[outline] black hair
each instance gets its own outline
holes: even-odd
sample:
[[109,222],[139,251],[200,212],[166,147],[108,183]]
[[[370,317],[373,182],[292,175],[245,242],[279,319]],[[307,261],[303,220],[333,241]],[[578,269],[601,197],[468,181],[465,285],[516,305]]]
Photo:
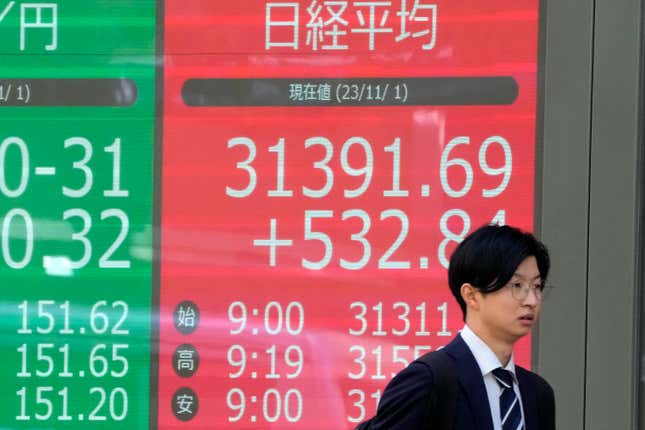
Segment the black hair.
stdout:
[[529,256],[535,256],[542,283],[546,282],[550,266],[550,261],[548,251],[545,245],[535,238],[532,234],[511,226],[485,225],[476,230],[469,235],[460,243],[451,256],[448,273],[448,280],[451,291],[462,310],[464,322],[466,318],[466,305],[461,295],[461,288],[464,283],[468,283],[483,293],[489,293],[499,290],[509,282],[519,265]]

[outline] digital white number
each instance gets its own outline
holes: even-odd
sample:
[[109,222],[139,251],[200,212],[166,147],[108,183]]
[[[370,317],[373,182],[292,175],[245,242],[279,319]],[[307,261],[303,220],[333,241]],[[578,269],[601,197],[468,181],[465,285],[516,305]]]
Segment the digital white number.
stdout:
[[386,152],[391,152],[393,155],[392,180],[392,189],[384,191],[383,194],[384,197],[408,197],[410,193],[406,190],[401,190],[400,185],[400,168],[401,146],[400,139],[401,138],[397,137],[392,145],[385,147],[384,150]]
[[319,189],[313,189],[303,186],[302,189],[304,196],[314,198],[321,198],[326,196],[332,188],[334,180],[333,170],[328,165],[333,155],[333,144],[327,139],[323,137],[312,137],[305,140],[305,148],[309,148],[315,145],[323,146],[325,153],[324,158],[314,163],[314,168],[323,170],[325,174],[325,183],[323,187]]
[[[460,158],[455,158],[449,161],[450,152],[457,146],[465,144],[470,144],[470,138],[462,136],[452,139],[445,148],[441,156],[440,173],[440,180],[445,193],[450,197],[455,198],[461,197],[468,193],[468,192],[472,186],[473,178],[473,170],[469,163],[465,160]],[[448,169],[451,167],[461,167],[465,174],[465,181],[463,187],[458,190],[453,189],[448,182]]]
[[[92,308],[90,314],[90,327],[95,334],[103,334],[107,332],[110,327],[110,315],[101,309],[108,305],[106,301],[102,300],[95,303]],[[113,326],[110,332],[113,335],[129,335],[129,329],[122,329],[121,326],[127,318],[128,314],[128,304],[122,301],[116,301],[111,304],[112,309],[121,308],[121,313],[119,318]]]
[[362,228],[360,232],[351,235],[351,240],[359,242],[362,245],[363,251],[361,258],[357,261],[353,262],[340,258],[340,266],[345,269],[350,270],[359,270],[366,266],[371,256],[371,246],[369,242],[365,237],[365,236],[369,231],[371,224],[370,217],[365,211],[358,209],[344,211],[342,215],[342,220],[344,221],[351,218],[359,218],[362,222]]
[[[446,249],[449,243],[452,242],[460,243],[465,237],[470,230],[471,222],[469,215],[465,211],[457,209],[452,209],[444,213],[440,220],[440,230],[445,239],[439,244],[438,253],[439,260],[442,266],[447,269],[449,264],[448,258],[446,254]],[[448,226],[448,221],[453,217],[459,217],[462,222],[462,230],[458,233],[453,233]]]
[[396,209],[389,209],[382,212],[380,219],[383,220],[394,217],[399,219],[401,224],[401,229],[397,238],[390,247],[379,260],[378,265],[379,269],[410,269],[410,261],[389,261],[389,259],[398,249],[405,240],[409,230],[409,222],[407,216],[403,211]]
[[[479,150],[478,159],[480,169],[488,176],[504,176],[497,187],[492,189],[482,189],[482,196],[486,198],[491,198],[500,195],[508,186],[512,173],[512,151],[509,142],[504,138],[500,136],[492,136],[484,140]],[[470,138],[466,136],[460,136],[451,140],[442,152],[440,168],[440,178],[442,187],[444,191],[449,197],[456,198],[463,197],[471,190],[473,183],[473,169],[469,162],[462,158],[450,158],[451,153],[457,146],[470,144]],[[460,189],[452,188],[448,180],[448,169],[452,167],[459,167],[463,170],[465,178],[463,186]],[[489,147],[494,144],[499,145],[503,151],[504,157],[504,161],[501,167],[491,167],[488,160]]]
[[[118,386],[110,391],[108,407],[108,412],[111,419],[115,421],[121,421],[126,418],[128,410],[128,396],[126,390]],[[97,393],[99,396],[95,409],[91,412],[88,419],[91,421],[107,421],[107,416],[101,414],[107,398],[107,393],[105,389],[101,387],[93,387],[89,391],[90,395]],[[121,401],[117,405],[117,400]]]
[[[113,254],[119,249],[127,237],[129,230],[129,220],[127,215],[120,209],[111,208],[101,212],[100,217],[101,221],[111,218],[117,218],[120,223],[119,233],[110,246],[99,259],[99,267],[111,269],[126,269],[131,267],[131,260],[116,260],[112,259]],[[92,245],[87,235],[92,227],[92,220],[90,214],[84,209],[75,208],[66,210],[63,214],[63,220],[67,221],[73,218],[80,218],[82,222],[81,230],[72,234],[72,240],[80,242],[83,248],[82,256],[77,260],[73,260],[70,265],[72,269],[79,269],[85,267],[90,261],[92,254]]]
[[[358,197],[364,193],[368,188],[372,179],[374,160],[373,153],[369,142],[365,139],[361,137],[350,137],[344,144],[341,150],[341,166],[348,175],[357,177],[360,176],[364,176],[363,183],[357,188],[353,190],[344,190],[344,196],[347,198],[353,198]],[[349,152],[354,145],[358,145],[363,149],[365,161],[363,168],[354,168],[350,165],[348,160]]]
[[83,249],[83,253],[81,258],[75,261],[71,260],[70,265],[72,269],[79,269],[84,267],[90,260],[92,252],[92,244],[86,236],[89,231],[90,231],[92,223],[90,215],[85,210],[76,208],[66,210],[63,214],[63,220],[68,221],[70,218],[77,217],[82,220],[82,227],[80,232],[73,233],[71,238],[72,240],[81,242]]
[[278,154],[277,159],[277,183],[276,190],[272,190],[268,191],[268,197],[289,197],[293,196],[293,191],[289,190],[285,190],[284,186],[285,174],[285,138],[280,138],[278,143],[274,146],[269,148],[269,152],[275,152]]
[[103,192],[104,197],[129,197],[129,191],[121,189],[121,138],[116,138],[112,145],[104,148],[105,152],[113,154],[112,188]]
[[228,148],[232,148],[241,145],[248,147],[248,156],[246,160],[237,163],[236,167],[247,172],[248,176],[248,183],[246,187],[242,189],[236,189],[226,186],[226,195],[236,198],[243,198],[249,196],[255,189],[257,182],[257,174],[255,170],[251,165],[256,156],[256,147],[254,142],[250,139],[246,137],[236,137],[228,141]]
[[[512,153],[509,142],[501,136],[492,136],[485,140],[482,145],[479,152],[479,161],[481,168],[487,175],[491,176],[504,175],[502,180],[497,188],[489,190],[485,188],[482,193],[484,197],[488,198],[495,197],[502,193],[506,188],[510,180],[512,171]],[[502,147],[504,154],[504,163],[502,167],[498,168],[491,168],[488,163],[486,155],[488,149],[491,144],[498,144]]]
[[[130,346],[126,344],[115,344],[111,346],[111,351],[112,365],[110,364],[103,351],[107,350],[108,346],[105,344],[98,344],[91,350],[90,357],[89,368],[93,376],[99,378],[106,376],[109,370],[111,376],[115,378],[120,378],[125,376],[128,371],[128,362],[127,358],[120,354],[118,350],[126,350]],[[121,369],[118,371],[114,370],[114,362],[120,363]]]
[[245,305],[241,301],[237,301],[230,304],[228,310],[229,321],[234,324],[238,324],[238,328],[230,328],[230,334],[236,335],[242,332],[246,326],[247,320],[247,309]]
[[[27,147],[24,141],[18,137],[7,137],[0,145],[0,191],[5,196],[11,198],[16,198],[23,194],[27,186],[29,177],[29,155]],[[6,161],[8,148],[12,145],[15,145],[19,151],[20,157],[20,179],[16,188],[10,189],[7,184],[6,177]]]
[[79,198],[85,196],[91,189],[93,181],[93,174],[91,169],[87,165],[91,158],[93,150],[90,141],[82,137],[72,137],[64,140],[64,148],[68,148],[74,146],[80,146],[83,150],[83,156],[80,160],[73,163],[73,168],[79,170],[83,173],[84,179],[83,185],[77,189],[70,188],[63,186],[62,189],[63,195],[74,198]]
[[[1,239],[2,255],[4,260],[9,267],[13,269],[21,269],[27,266],[30,262],[33,254],[34,234],[33,222],[31,217],[28,212],[23,209],[15,208],[7,213],[2,222],[2,235]],[[21,260],[15,260],[11,252],[11,238],[19,238],[24,237],[24,253]],[[22,218],[23,230],[20,234],[18,228],[14,223],[14,219]]]
[[313,261],[302,258],[302,267],[312,270],[320,270],[326,267],[331,260],[333,248],[331,239],[327,234],[312,230],[312,220],[316,218],[330,218],[334,215],[332,211],[324,210],[309,210],[305,212],[305,223],[304,240],[316,240],[322,242],[324,246],[324,255],[319,261]]
[[348,333],[355,336],[362,336],[366,331],[368,326],[366,318],[365,318],[367,310],[367,306],[362,302],[354,302],[350,304],[350,309],[359,308],[359,313],[353,317],[361,322],[361,329],[357,330],[350,328]]
[[[244,348],[240,345],[233,345],[228,349],[227,356],[229,365],[235,367],[239,367],[239,370],[236,372],[229,372],[229,377],[234,379],[240,377],[244,372],[246,364],[246,352]],[[235,359],[235,355],[239,355],[239,359]]]

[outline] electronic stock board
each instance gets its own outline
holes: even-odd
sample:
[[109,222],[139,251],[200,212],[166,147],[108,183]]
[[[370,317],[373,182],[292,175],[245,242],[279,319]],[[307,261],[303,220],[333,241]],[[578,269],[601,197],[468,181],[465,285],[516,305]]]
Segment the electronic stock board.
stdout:
[[[538,89],[539,1],[423,0],[180,0],[50,0],[45,2],[0,0],[0,217],[1,347],[0,428],[104,429],[348,429],[372,415],[390,377],[419,355],[442,347],[462,328],[462,316],[447,287],[446,270],[451,251],[469,231],[490,221],[533,230]],[[523,339],[515,352],[518,363],[529,366],[531,341]]]

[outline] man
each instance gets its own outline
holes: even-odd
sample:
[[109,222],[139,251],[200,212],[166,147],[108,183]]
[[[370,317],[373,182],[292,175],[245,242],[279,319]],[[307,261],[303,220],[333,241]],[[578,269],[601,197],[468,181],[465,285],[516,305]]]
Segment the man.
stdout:
[[[453,428],[457,430],[551,430],[555,429],[554,394],[549,384],[537,375],[514,364],[513,349],[515,342],[530,332],[539,315],[550,263],[546,247],[532,235],[508,226],[489,225],[480,228],[465,238],[452,255],[448,272],[449,288],[463,311],[465,327],[443,350],[448,356],[456,374],[456,403],[454,407]],[[436,389],[438,379],[430,366],[418,359],[397,375],[388,385],[379,404],[377,414],[369,423],[369,430],[439,430],[436,418],[442,412],[434,410],[428,400]],[[434,392],[439,398],[446,393]]]

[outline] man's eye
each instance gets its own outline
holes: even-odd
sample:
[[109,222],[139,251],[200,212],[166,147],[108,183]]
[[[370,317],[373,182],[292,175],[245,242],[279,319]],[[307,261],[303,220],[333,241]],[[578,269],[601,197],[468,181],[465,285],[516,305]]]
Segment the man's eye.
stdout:
[[522,288],[522,284],[520,283],[513,283],[512,286],[514,289],[521,290]]

